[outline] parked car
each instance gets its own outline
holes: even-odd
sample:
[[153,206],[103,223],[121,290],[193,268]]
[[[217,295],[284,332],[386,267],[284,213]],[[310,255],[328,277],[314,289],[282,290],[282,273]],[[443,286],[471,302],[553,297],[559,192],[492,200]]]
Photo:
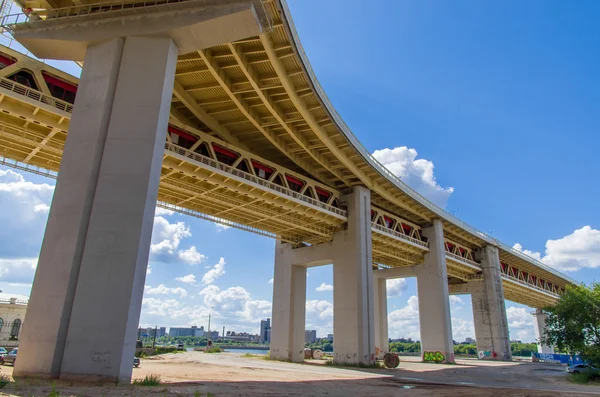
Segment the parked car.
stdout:
[[567,372],[570,373],[576,374],[581,373],[600,373],[600,369],[599,369],[587,364],[576,364],[578,365],[574,365],[567,367]]
[[185,350],[184,344],[182,343],[181,343],[177,345],[177,350]]
[[7,350],[5,348],[1,348],[0,346],[0,357],[4,357],[7,353],[8,354]]
[[2,365],[10,363],[14,366],[16,361],[17,351],[18,353],[18,348],[12,349],[9,353],[2,357],[2,359],[0,362]]
[[140,358],[134,356],[133,366],[137,368],[138,367],[139,367],[141,362],[140,359]]

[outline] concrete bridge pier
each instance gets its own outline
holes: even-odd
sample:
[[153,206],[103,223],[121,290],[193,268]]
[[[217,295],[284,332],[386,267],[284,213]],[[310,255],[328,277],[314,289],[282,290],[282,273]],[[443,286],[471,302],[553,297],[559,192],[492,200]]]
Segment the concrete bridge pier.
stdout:
[[505,361],[511,361],[512,359],[504,295],[501,274],[499,253],[497,247],[488,245],[476,252],[476,256],[481,262],[483,279],[475,281],[469,283],[471,293],[475,333],[478,355],[480,359]]
[[423,228],[423,235],[429,239],[429,252],[425,254],[424,263],[416,268],[421,342],[421,353],[423,361],[437,361],[447,363],[454,363],[454,354],[449,297],[443,229],[442,220],[436,219],[431,227]]
[[378,352],[378,358],[382,358],[385,353],[389,351],[389,337],[388,330],[387,307],[387,280],[384,278],[378,278],[374,277],[374,320],[375,342],[376,352]]
[[112,39],[88,48],[77,97],[28,308],[28,320],[23,330],[15,376],[76,378],[87,380],[130,381],[137,328],[140,314],[155,209],[178,50],[169,37],[128,37]]
[[348,223],[346,229],[335,234],[333,240],[329,243],[298,248],[294,248],[289,244],[278,243],[276,247],[271,342],[271,356],[276,359],[303,362],[306,286],[306,267],[333,264],[334,280],[334,362],[339,364],[358,365],[372,365],[375,360],[373,304],[373,289],[371,247],[370,202],[370,191],[362,187],[354,187],[351,193],[343,197],[341,201],[346,204],[348,212]]
[[536,340],[538,340],[538,353],[554,354],[555,352],[554,346],[550,346],[539,342],[539,341],[544,335],[546,327],[546,323],[547,315],[540,309],[536,309],[534,316],[534,320],[535,332]]

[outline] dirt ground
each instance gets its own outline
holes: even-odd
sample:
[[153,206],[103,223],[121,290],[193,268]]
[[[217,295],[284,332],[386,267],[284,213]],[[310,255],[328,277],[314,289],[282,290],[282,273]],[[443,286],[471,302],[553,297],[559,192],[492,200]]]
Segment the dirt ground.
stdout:
[[[564,367],[548,364],[479,362],[475,360],[460,360],[457,365],[445,365],[417,363],[403,357],[400,367],[394,370],[376,369],[338,368],[317,363],[307,364],[295,364],[270,361],[258,358],[245,358],[235,353],[207,354],[196,352],[176,353],[144,359],[140,368],[133,368],[133,379],[142,378],[149,374],[160,374],[163,383],[159,386],[151,387],[127,385],[97,385],[25,380],[10,384],[0,391],[0,396],[65,396],[88,397],[113,396],[212,396],[216,397],[293,396],[409,396],[494,397],[506,396],[531,397],[553,396],[566,397],[600,394],[600,386],[573,385],[566,379]],[[0,372],[10,375],[13,367],[3,366]]]

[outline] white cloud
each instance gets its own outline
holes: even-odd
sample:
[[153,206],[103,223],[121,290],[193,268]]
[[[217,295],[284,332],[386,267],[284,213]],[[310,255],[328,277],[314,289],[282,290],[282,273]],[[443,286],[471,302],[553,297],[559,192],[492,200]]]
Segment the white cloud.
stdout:
[[463,304],[463,299],[458,296],[454,295],[450,295],[449,298],[450,303],[452,307],[458,306]]
[[205,260],[206,258],[204,255],[198,252],[195,246],[191,246],[188,250],[182,250],[178,251],[178,258],[183,262],[187,264],[193,265],[198,264]]
[[512,340],[516,339],[525,342],[535,342],[534,324],[534,320],[530,309],[523,307],[514,307],[514,306],[506,309],[508,325],[509,326],[510,338]]
[[329,284],[323,283],[318,287],[317,286],[316,291],[320,292],[329,291],[333,291],[333,286]]
[[442,187],[438,184],[434,175],[434,163],[425,159],[417,159],[417,150],[404,146],[391,149],[387,148],[381,150],[377,150],[372,154],[378,161],[412,188],[439,206],[445,207],[450,196],[454,192],[454,187]]
[[153,295],[178,295],[183,298],[187,296],[188,292],[184,289],[180,287],[175,288],[171,288],[167,287],[163,284],[161,284],[157,287],[153,288],[149,285],[145,286],[144,294]]
[[152,273],[152,269],[150,264],[148,264],[147,269],[147,270],[146,274],[148,275]]
[[[389,334],[391,338],[395,338],[399,337],[410,338],[414,340],[420,340],[420,333],[419,310],[418,297],[414,295],[409,298],[405,307],[393,311],[388,314],[388,324]],[[451,317],[452,329],[452,336],[454,340],[461,341],[468,337],[474,337],[474,328],[472,320],[467,320],[457,317]],[[450,300],[451,304],[455,305],[463,303],[462,299],[454,296],[450,296]]]
[[48,214],[54,191],[54,186],[44,183],[34,183],[25,180],[24,176],[17,172],[7,169],[0,169],[0,241],[5,243],[0,246],[0,258],[30,258],[38,255],[42,241]]
[[28,283],[32,281],[34,276],[38,260],[38,258],[13,258],[9,259],[0,259],[0,281],[4,282],[21,283]]
[[201,281],[205,284],[211,284],[224,274],[225,274],[225,265],[226,263],[223,257],[221,257],[218,263],[214,265],[212,269],[205,273]]
[[160,207],[156,207],[155,214],[155,216],[170,216],[174,214],[174,211],[170,210]]
[[526,250],[518,243],[512,247],[560,271],[576,271],[585,268],[595,268],[600,267],[600,230],[593,229],[588,225],[574,231],[573,233],[556,240],[549,240],[546,242],[545,255],[543,256],[538,252]]
[[36,204],[34,207],[34,212],[39,212],[48,214],[50,209],[50,206],[47,204]]
[[171,262],[175,259],[191,265],[200,264],[206,257],[198,252],[196,246],[191,246],[186,249],[179,249],[182,240],[192,236],[190,229],[183,221],[171,223],[162,216],[156,216],[154,220],[154,225],[150,250],[152,259],[164,262]]
[[232,227],[219,223],[215,223],[215,225],[218,233],[219,232],[225,231],[227,230],[231,228]]
[[306,300],[306,322],[305,329],[313,329],[317,331],[317,337],[321,337],[333,332],[333,303],[325,300]]
[[405,279],[401,278],[397,279],[388,279],[386,283],[387,289],[387,298],[400,297],[403,291],[407,290],[407,284]]
[[195,285],[196,283],[196,279],[195,275],[191,274],[185,276],[176,278],[176,280],[186,284]]
[[268,282],[268,284],[273,285],[274,281],[274,280],[272,277]]

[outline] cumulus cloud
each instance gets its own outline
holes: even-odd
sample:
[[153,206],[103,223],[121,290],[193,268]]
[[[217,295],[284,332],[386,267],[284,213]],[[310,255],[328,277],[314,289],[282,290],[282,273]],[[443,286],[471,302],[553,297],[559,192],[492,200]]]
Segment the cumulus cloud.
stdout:
[[[413,295],[407,300],[407,304],[403,308],[392,311],[388,315],[388,326],[390,338],[400,337],[411,338],[414,340],[420,340],[419,304],[417,296]],[[451,317],[453,340],[461,341],[468,337],[474,337],[474,328],[472,320],[467,320],[456,317]],[[452,305],[462,304],[462,299],[458,297],[453,296],[449,297]]]
[[381,150],[377,150],[372,154],[378,161],[412,188],[439,206],[445,207],[450,196],[454,192],[454,187],[443,187],[438,184],[434,175],[434,163],[425,159],[417,159],[417,150],[404,146],[391,149],[387,148]]
[[270,280],[269,278],[268,284],[273,285],[274,281],[274,280],[272,277]]
[[218,263],[214,265],[212,269],[205,273],[201,281],[205,284],[211,284],[224,274],[225,274],[225,265],[226,263],[223,257],[221,257]]
[[160,207],[156,207],[155,214],[155,216],[169,216],[173,215],[174,211],[170,210]]
[[54,190],[54,186],[44,183],[34,183],[26,180],[22,174],[8,169],[0,169],[0,226],[0,241],[11,243],[0,246],[0,258],[29,258],[38,256]]
[[556,240],[549,240],[546,242],[545,255],[525,249],[518,243],[512,247],[558,270],[570,272],[577,271],[584,268],[595,268],[600,267],[600,230],[594,229],[589,226],[585,226],[568,235]]
[[398,279],[389,279],[386,281],[387,291],[387,298],[401,297],[403,291],[407,290],[407,284],[405,279],[400,278]]
[[333,285],[328,284],[324,283],[323,283],[315,289],[319,292],[329,291],[333,291]]
[[313,329],[317,331],[317,337],[321,337],[333,332],[333,303],[326,300],[306,300],[306,329]]
[[183,298],[187,296],[188,292],[184,289],[180,287],[175,288],[171,288],[167,287],[163,284],[161,284],[157,287],[153,288],[149,285],[145,286],[144,294],[153,295],[178,295]]
[[535,341],[534,320],[530,309],[523,307],[514,307],[514,306],[506,309],[508,325],[510,332],[510,338],[520,340],[524,342],[531,342]]
[[182,240],[192,236],[190,229],[183,221],[171,223],[162,216],[155,216],[150,252],[153,260],[166,262],[170,262],[174,260],[178,260],[184,263],[192,265],[198,264],[205,260],[205,256],[198,252],[195,246],[191,246],[186,249],[179,249]]
[[458,306],[463,304],[463,299],[458,296],[454,295],[450,295],[449,297],[450,303],[452,307]]
[[215,225],[218,233],[219,232],[225,231],[227,230],[231,228],[232,227],[219,223],[215,223]]
[[0,259],[0,281],[4,282],[21,283],[28,283],[32,281],[34,276],[38,260],[38,258],[14,258],[10,259]]
[[176,280],[186,284],[195,285],[196,283],[196,279],[195,275],[191,274],[185,276],[176,278]]

